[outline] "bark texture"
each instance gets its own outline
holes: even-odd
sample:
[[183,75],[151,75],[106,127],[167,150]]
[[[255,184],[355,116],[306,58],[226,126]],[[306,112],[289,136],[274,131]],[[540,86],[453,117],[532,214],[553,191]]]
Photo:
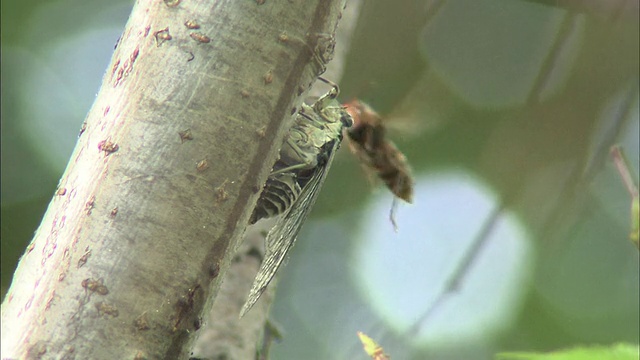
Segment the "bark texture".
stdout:
[[[273,325],[269,323],[269,312],[277,284],[277,275],[255,305],[242,319],[238,319],[240,308],[246,299],[260,264],[260,259],[264,254],[264,234],[275,224],[275,219],[265,219],[248,228],[243,242],[234,260],[216,297],[212,312],[203,319],[203,328],[198,333],[198,339],[194,348],[194,354],[197,358],[210,359],[247,359],[252,358],[267,359],[270,346],[274,338],[267,335]],[[327,66],[327,70],[322,76],[327,79],[337,82],[342,76],[347,52],[350,47],[351,37],[356,26],[362,2],[358,0],[351,0],[343,11],[340,23],[335,35],[336,45],[333,59]],[[320,97],[330,88],[324,82],[316,82],[308,94],[313,97]],[[250,338],[251,348],[243,342]],[[286,331],[293,331],[296,329],[282,329]],[[287,337],[281,340],[286,343]]]
[[[332,38],[344,1],[285,2],[144,0],[136,3],[68,165],[36,235],[23,256],[2,307],[2,358],[135,359],[183,359],[189,357],[189,348],[200,325],[201,314],[208,311],[242,237],[246,223],[299,103],[332,51]],[[254,347],[253,339],[247,338],[244,346]]]

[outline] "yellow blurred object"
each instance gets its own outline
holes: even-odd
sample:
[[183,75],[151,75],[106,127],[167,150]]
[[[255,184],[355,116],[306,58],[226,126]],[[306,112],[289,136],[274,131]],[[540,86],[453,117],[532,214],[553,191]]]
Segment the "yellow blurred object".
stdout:
[[377,360],[388,360],[391,358],[386,354],[384,353],[384,349],[372,339],[362,332],[358,332],[357,334],[363,344],[364,350],[372,359]]

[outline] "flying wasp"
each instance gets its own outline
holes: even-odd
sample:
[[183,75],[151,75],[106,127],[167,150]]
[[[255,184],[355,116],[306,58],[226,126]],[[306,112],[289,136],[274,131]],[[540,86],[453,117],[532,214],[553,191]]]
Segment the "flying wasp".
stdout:
[[345,131],[348,136],[350,149],[366,167],[372,169],[394,195],[408,203],[412,203],[413,193],[413,179],[411,169],[405,156],[386,136],[386,130],[381,116],[365,103],[356,99],[344,105],[354,120],[354,125]]
[[[405,156],[386,136],[386,131],[382,117],[369,106],[360,100],[355,99],[344,105],[354,120],[354,125],[345,131],[349,140],[348,144],[351,151],[362,163],[366,171],[375,173],[395,196],[409,203],[413,201],[413,192],[414,182],[411,169]],[[393,215],[394,205],[391,211],[390,218],[395,228],[397,228]]]
[[322,78],[318,78],[332,86],[331,90],[311,105],[302,105],[280,151],[280,158],[274,165],[260,196],[250,219],[252,224],[263,218],[282,215],[267,236],[265,242],[265,255],[247,299],[240,313],[241,317],[252,308],[273,278],[295,241],[296,237],[316,200],[336,152],[342,140],[343,129],[353,126],[353,118],[336,99],[339,93],[338,86]]

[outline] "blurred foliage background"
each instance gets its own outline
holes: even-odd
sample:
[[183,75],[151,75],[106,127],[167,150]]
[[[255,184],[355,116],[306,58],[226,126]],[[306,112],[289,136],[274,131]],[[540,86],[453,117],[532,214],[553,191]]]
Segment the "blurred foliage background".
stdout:
[[[612,144],[621,145],[637,185],[639,154],[639,16],[620,12],[582,13],[549,5],[547,1],[490,0],[398,1],[373,0],[364,2],[341,82],[343,100],[361,98],[385,116],[393,140],[409,159],[417,182],[414,205],[400,204],[396,216],[400,228],[395,232],[387,217],[393,198],[384,187],[373,187],[345,145],[337,158],[312,216],[300,235],[287,266],[282,269],[273,317],[284,329],[284,342],[272,346],[274,359],[366,359],[355,331],[365,331],[396,359],[489,359],[498,351],[550,351],[570,347],[639,342],[639,253],[629,240],[631,229],[631,199],[608,153]],[[1,205],[2,295],[10,284],[14,267],[32,236],[56,188],[131,7],[131,1],[12,1],[2,1],[2,172]]]

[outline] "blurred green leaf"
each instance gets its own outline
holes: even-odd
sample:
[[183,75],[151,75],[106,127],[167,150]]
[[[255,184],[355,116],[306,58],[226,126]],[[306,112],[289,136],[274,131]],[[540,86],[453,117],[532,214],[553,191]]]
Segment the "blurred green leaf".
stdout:
[[604,359],[611,360],[637,360],[640,355],[638,346],[634,346],[627,344],[618,344],[610,347],[583,347],[548,353],[528,353],[524,352],[518,353],[501,353],[496,355],[496,360],[600,360]]

